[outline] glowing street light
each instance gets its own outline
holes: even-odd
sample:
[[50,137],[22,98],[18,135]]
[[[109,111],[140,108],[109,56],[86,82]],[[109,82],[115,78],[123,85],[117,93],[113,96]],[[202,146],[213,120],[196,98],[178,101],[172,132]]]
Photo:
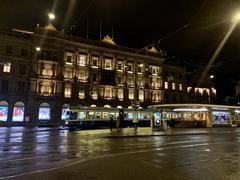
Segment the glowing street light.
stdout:
[[208,76],[211,78],[209,79],[212,79],[216,76],[213,75]]
[[49,13],[48,16],[50,20],[54,20],[55,18],[55,14],[51,13]]
[[39,51],[37,52],[41,51],[41,48],[39,47],[34,48],[37,50],[35,51]]
[[235,22],[239,22],[240,20],[240,13],[239,12],[237,13],[233,16],[233,21]]

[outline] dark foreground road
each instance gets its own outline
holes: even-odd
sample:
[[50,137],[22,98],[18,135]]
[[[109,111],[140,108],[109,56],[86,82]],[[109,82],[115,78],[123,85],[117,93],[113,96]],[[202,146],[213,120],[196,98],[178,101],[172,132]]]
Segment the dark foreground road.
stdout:
[[149,129],[138,129],[137,133],[132,129],[128,129],[121,132],[110,132],[109,130],[87,131],[75,131],[71,132],[64,130],[50,130],[8,129],[0,128],[0,179],[31,179],[41,180],[54,179],[58,180],[63,179],[74,179],[84,180],[89,179],[120,180],[127,179],[135,180],[176,179],[208,179],[221,180],[232,179],[240,180],[240,129],[236,128],[194,129],[176,129],[165,132],[153,132]]

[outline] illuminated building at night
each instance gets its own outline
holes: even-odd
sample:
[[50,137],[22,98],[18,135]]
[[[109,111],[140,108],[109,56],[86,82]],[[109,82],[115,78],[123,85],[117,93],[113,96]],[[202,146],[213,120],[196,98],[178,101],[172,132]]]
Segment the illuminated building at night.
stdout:
[[21,125],[24,121],[30,125],[37,125],[42,123],[52,125],[59,125],[61,122],[62,109],[72,106],[93,107],[115,107],[120,106],[126,108],[130,106],[141,106],[143,109],[150,105],[168,103],[177,103],[190,102],[192,98],[189,98],[188,93],[191,93],[191,97],[195,94],[203,97],[201,100],[211,103],[210,97],[216,96],[216,90],[211,87],[203,88],[194,87],[189,85],[186,80],[186,70],[182,67],[165,64],[166,56],[164,52],[159,52],[154,48],[139,50],[118,46],[108,35],[100,42],[67,35],[62,31],[59,31],[51,24],[45,27],[37,26],[33,32],[24,31],[16,29],[10,32],[0,32],[0,125]]

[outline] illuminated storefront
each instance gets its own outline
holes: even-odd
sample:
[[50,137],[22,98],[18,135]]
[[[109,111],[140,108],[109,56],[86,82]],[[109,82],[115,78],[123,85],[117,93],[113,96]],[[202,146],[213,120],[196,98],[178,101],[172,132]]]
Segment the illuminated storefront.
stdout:
[[5,101],[0,101],[0,121],[7,121],[8,117],[8,103]]

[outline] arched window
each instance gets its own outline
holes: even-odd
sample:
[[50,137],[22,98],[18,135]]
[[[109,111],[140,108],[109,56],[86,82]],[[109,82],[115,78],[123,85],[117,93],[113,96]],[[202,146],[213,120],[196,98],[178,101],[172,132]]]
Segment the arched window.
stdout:
[[24,118],[24,103],[20,102],[18,102],[14,105],[13,114],[13,121],[19,122],[23,122]]
[[68,104],[64,104],[62,107],[62,112],[61,119],[63,120],[67,120],[69,117],[69,109],[70,105]]
[[119,109],[123,109],[123,107],[119,105],[119,106],[116,107]]
[[39,112],[38,119],[41,120],[50,120],[51,116],[50,111],[50,105],[47,103],[41,103],[39,107]]
[[7,121],[8,115],[8,103],[5,101],[0,101],[0,121]]

